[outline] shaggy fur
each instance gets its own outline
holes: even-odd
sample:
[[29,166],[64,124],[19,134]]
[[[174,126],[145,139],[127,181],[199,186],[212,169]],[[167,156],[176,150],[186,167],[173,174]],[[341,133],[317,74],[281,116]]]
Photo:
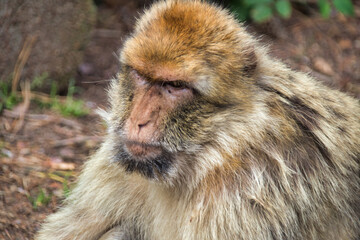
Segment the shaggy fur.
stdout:
[[[117,78],[113,81],[110,92],[111,109],[104,114],[109,126],[108,136],[96,154],[87,162],[76,186],[64,206],[56,213],[49,216],[37,236],[37,240],[60,239],[98,239],[107,232],[103,239],[186,240],[236,239],[257,240],[275,239],[289,240],[318,239],[355,240],[360,236],[359,215],[359,205],[360,109],[358,101],[338,91],[327,88],[306,74],[293,71],[277,60],[268,56],[266,48],[260,45],[228,11],[201,1],[183,1],[169,0],[156,3],[140,19],[133,34],[127,40],[121,53],[122,68]],[[130,69],[134,69],[151,79],[178,79],[189,83],[196,93],[190,103],[184,104],[168,114],[161,123],[162,137],[158,143],[170,157],[138,166],[123,152],[124,122],[131,112],[134,87],[128,76]]]

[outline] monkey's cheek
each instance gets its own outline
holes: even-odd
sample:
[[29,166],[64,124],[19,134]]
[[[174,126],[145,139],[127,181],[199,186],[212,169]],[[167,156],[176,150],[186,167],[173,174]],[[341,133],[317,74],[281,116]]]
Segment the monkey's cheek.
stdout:
[[143,160],[156,158],[162,154],[162,149],[159,147],[151,146],[135,143],[125,143],[125,150],[133,157],[138,160]]

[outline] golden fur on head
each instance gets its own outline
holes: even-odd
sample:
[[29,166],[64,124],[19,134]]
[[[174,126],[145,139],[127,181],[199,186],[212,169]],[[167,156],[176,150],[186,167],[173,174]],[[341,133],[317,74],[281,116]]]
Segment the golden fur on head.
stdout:
[[[242,27],[228,12],[213,5],[207,5],[200,1],[168,1],[158,3],[157,7],[149,9],[138,22],[131,38],[126,42],[121,55],[122,62],[133,67],[148,76],[154,78],[168,76],[169,79],[177,78],[193,82],[199,85],[201,91],[207,94],[221,94],[231,91],[235,77],[244,76],[243,85],[246,77],[245,71],[249,72],[255,68],[256,64],[253,54],[253,46],[245,43],[253,41],[251,36],[245,32],[237,31]],[[205,83],[197,79],[214,78]]]
[[[157,240],[242,239],[246,240],[279,239],[285,240],[322,239],[356,240],[360,236],[359,209],[360,106],[358,101],[338,91],[327,88],[306,74],[293,71],[277,60],[268,56],[266,48],[260,45],[228,11],[203,1],[190,1],[171,0],[155,3],[137,23],[135,31],[125,43],[120,57],[122,68],[117,78],[113,81],[110,92],[111,109],[105,114],[109,127],[108,136],[99,151],[86,163],[77,185],[63,208],[49,216],[36,239],[99,239],[105,232],[104,239],[150,239]],[[131,71],[135,71],[152,83],[182,80],[192,88],[194,95],[191,101],[180,105],[158,124],[162,138],[157,141],[172,157],[158,168],[164,172],[154,172],[150,165],[130,162],[144,166],[137,171],[130,172],[120,164],[123,151],[121,147],[125,135],[124,124],[133,110],[133,99],[138,91],[131,80]]]

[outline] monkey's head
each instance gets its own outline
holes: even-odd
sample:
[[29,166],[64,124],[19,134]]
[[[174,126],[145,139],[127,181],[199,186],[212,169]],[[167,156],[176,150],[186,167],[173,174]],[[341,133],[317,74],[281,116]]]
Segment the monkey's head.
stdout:
[[233,121],[239,121],[237,115],[243,116],[244,122],[247,114],[252,109],[251,100],[252,96],[253,76],[256,72],[257,62],[253,47],[249,42],[254,42],[244,29],[227,11],[213,5],[198,1],[169,1],[157,3],[144,13],[143,17],[138,21],[134,32],[125,43],[120,56],[121,70],[110,91],[112,108],[111,115],[111,131],[114,141],[114,160],[118,161],[128,172],[136,172],[150,178],[167,180],[190,174],[195,165],[203,165],[203,169],[215,164],[211,162],[194,163],[194,155],[201,155],[202,150],[211,148],[218,144],[227,145],[218,139],[230,138],[235,130],[230,129]]

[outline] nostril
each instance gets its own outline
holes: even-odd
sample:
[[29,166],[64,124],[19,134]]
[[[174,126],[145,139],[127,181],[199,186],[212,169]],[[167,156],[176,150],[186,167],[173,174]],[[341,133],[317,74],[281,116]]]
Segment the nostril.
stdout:
[[146,122],[141,124],[138,124],[139,130],[147,125],[150,121],[150,120]]

